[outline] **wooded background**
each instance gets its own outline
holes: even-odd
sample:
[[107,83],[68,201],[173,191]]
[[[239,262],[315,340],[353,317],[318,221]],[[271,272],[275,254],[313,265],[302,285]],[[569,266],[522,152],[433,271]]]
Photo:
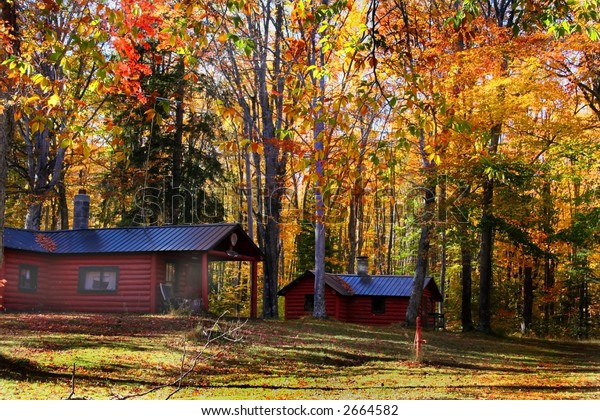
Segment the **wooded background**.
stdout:
[[[175,1],[1,0],[0,48],[0,204],[0,224],[31,229],[69,229],[72,197],[83,187],[92,195],[92,227],[239,221],[265,252],[263,317],[277,317],[280,311],[276,291],[304,271],[355,272],[355,256],[368,255],[372,273],[433,275],[447,297],[444,306],[448,326],[469,330],[564,335],[585,338],[599,332],[600,291],[598,284],[600,228],[600,50],[598,40],[598,1],[492,1],[372,0],[359,1],[249,0]],[[217,287],[239,307],[243,285],[219,266]],[[325,316],[316,299],[316,316]]]

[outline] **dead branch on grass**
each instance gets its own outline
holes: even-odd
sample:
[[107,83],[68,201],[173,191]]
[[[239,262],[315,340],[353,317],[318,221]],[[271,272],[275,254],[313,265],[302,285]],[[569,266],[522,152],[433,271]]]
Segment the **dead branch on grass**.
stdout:
[[71,391],[69,395],[66,399],[67,400],[86,400],[89,398],[81,397],[75,397],[75,391],[76,369],[76,365],[74,362],[73,366],[71,378]]
[[232,343],[240,342],[244,339],[241,331],[248,321],[239,321],[234,324],[225,322],[225,328],[220,324],[227,312],[225,312],[215,320],[211,327],[207,329],[203,328],[201,333],[207,338],[202,348],[196,351],[191,359],[189,366],[186,369],[186,361],[188,358],[188,352],[184,341],[179,376],[171,382],[154,387],[142,392],[125,395],[113,395],[114,399],[121,400],[139,398],[164,389],[171,388],[176,388],[166,396],[166,401],[183,389],[185,380],[195,371],[199,363],[218,356],[218,354],[211,356],[206,353],[211,345],[218,341],[226,341]]

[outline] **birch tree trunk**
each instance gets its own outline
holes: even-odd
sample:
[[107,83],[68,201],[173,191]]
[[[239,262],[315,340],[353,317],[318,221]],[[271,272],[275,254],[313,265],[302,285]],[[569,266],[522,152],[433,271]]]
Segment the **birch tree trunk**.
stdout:
[[524,270],[523,300],[523,309],[521,326],[521,330],[522,334],[527,334],[530,330],[533,318],[533,304],[534,300],[533,289],[533,276],[532,267],[525,267]]
[[[325,178],[324,174],[325,152],[323,139],[325,128],[323,113],[324,97],[326,80],[324,75],[317,80],[313,77],[313,83],[317,82],[320,96],[313,99],[313,109],[318,109],[313,133],[315,160],[315,167],[317,178],[315,185],[315,269],[314,296],[313,318],[323,319],[327,317],[325,299],[325,282],[324,278],[325,270],[326,233],[325,224],[325,207],[323,195],[324,182]],[[323,51],[317,47],[319,42],[320,35],[316,31],[312,38],[313,64],[317,64],[322,68],[325,64],[325,60]],[[328,0],[321,0],[321,6],[328,6]]]

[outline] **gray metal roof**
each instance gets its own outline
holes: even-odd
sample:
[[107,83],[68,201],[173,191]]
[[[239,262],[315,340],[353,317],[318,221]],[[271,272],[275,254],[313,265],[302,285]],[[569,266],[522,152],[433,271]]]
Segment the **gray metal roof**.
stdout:
[[206,224],[204,225],[185,225],[94,229],[67,230],[38,232],[11,228],[5,228],[4,235],[4,248],[9,248],[34,252],[70,254],[103,253],[138,252],[200,251],[221,250],[226,251],[229,246],[229,236],[235,232],[239,239],[235,249],[241,254],[253,256],[261,256],[261,252],[244,231],[239,224]]
[[[413,276],[399,275],[368,275],[346,274],[334,274],[326,273],[324,276],[325,283],[339,293],[346,296],[356,295],[361,296],[381,296],[410,297],[414,278]],[[280,290],[279,294],[284,295],[291,286],[306,276],[310,275],[314,276],[314,271],[308,271]],[[434,289],[433,294],[441,299],[441,295],[432,277],[426,277],[424,283],[424,288],[428,287],[431,282]]]

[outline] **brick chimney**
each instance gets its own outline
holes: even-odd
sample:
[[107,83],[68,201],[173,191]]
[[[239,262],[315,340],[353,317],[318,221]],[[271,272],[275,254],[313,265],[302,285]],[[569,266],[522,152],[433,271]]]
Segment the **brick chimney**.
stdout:
[[73,221],[73,230],[82,229],[87,229],[89,222],[90,196],[87,194],[85,189],[80,189],[78,193],[74,198]]
[[369,275],[369,270],[368,257],[366,256],[358,256],[356,259],[357,270],[357,274],[363,276]]

